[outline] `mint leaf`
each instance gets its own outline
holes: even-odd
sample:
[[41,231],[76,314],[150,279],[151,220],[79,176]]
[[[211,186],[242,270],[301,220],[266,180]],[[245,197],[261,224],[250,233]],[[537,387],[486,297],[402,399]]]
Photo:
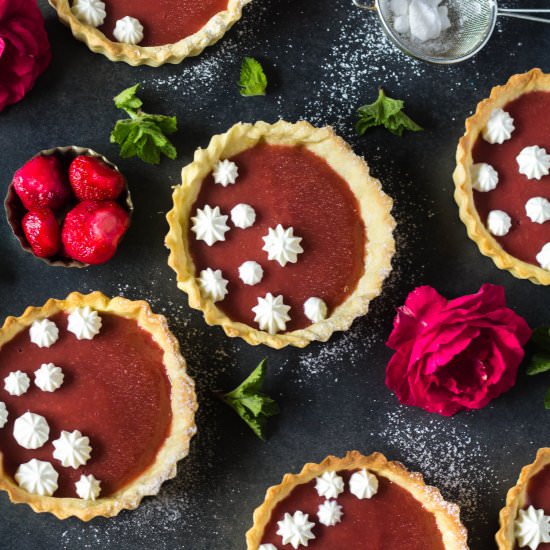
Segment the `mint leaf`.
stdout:
[[260,392],[266,373],[266,360],[264,358],[254,370],[238,387],[222,396],[222,400],[235,410],[260,439],[265,440],[265,430],[268,418],[279,413],[279,409],[277,404],[272,398]]
[[377,126],[383,126],[391,132],[399,136],[406,130],[415,132],[423,130],[422,128],[403,112],[404,104],[403,100],[394,99],[387,96],[381,88],[378,97],[374,103],[365,105],[357,110],[359,119],[356,123],[356,130],[362,136],[369,128]]
[[111,133],[110,142],[120,145],[120,154],[122,158],[138,157],[145,162],[152,164],[159,164],[162,154],[171,159],[175,159],[177,155],[176,148],[167,136],[177,131],[177,122],[176,117],[163,115],[149,114],[141,110],[142,102],[136,95],[140,85],[136,85],[123,91],[114,98],[116,107],[124,110],[130,118],[117,121]]
[[115,106],[120,109],[129,110],[135,110],[139,109],[142,105],[142,101],[135,95],[140,86],[139,82],[138,84],[124,90],[120,93],[114,98]]
[[[534,330],[531,338],[530,343],[536,350],[531,357],[527,372],[528,375],[535,375],[549,371],[550,371],[550,326],[544,326]],[[548,389],[545,395],[544,402],[545,409],[550,409],[550,389]]]
[[545,352],[541,352],[533,355],[529,366],[527,370],[527,375],[535,375],[546,372],[550,369],[550,353]]
[[251,57],[245,57],[242,63],[239,84],[241,96],[254,96],[265,95],[267,84],[267,78],[260,63],[255,59]]

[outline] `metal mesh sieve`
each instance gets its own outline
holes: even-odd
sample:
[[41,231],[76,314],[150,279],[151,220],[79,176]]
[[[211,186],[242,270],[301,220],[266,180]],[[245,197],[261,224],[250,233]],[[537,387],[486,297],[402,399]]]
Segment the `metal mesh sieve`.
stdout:
[[437,39],[421,42],[409,35],[397,33],[394,28],[394,16],[390,6],[390,0],[376,0],[375,6],[385,31],[390,39],[402,50],[409,55],[430,62],[442,64],[448,64],[460,62],[476,54],[488,41],[494,29],[498,13],[497,5],[495,0],[450,0],[442,4],[448,7],[451,27],[442,33]]

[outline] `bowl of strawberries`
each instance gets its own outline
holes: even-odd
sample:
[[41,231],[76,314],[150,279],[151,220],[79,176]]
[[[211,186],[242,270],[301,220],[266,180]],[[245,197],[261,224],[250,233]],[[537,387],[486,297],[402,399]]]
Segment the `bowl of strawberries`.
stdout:
[[67,146],[41,151],[16,171],[9,187],[5,202],[5,207],[9,224],[24,250],[53,266],[76,267],[103,264],[113,257],[122,238],[129,226],[133,207],[126,180],[117,167],[106,158],[91,149],[73,146]]

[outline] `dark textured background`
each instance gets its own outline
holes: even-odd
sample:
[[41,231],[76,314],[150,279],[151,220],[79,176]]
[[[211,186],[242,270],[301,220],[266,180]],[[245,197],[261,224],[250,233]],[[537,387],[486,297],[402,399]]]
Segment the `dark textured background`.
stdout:
[[[476,291],[484,281],[505,285],[509,304],[533,326],[550,321],[548,291],[496,269],[491,261],[481,256],[458,219],[451,177],[456,142],[463,130],[463,121],[493,85],[536,65],[548,70],[549,29],[542,25],[503,19],[488,47],[476,58],[456,67],[432,67],[406,58],[386,42],[373,15],[360,12],[347,0],[256,0],[222,42],[178,66],[131,68],[90,52],[58,22],[52,9],[40,0],[54,52],[54,62],[24,101],[0,114],[0,174],[4,192],[14,171],[40,149],[72,143],[97,149],[119,164],[130,182],[136,209],[132,226],[116,257],[108,265],[82,270],[49,268],[19,249],[2,216],[0,228],[0,316],[19,315],[28,304],[39,305],[51,296],[61,298],[72,290],[102,292],[149,299],[156,311],[166,314],[188,360],[199,391],[201,410],[190,457],[180,463],[178,478],[165,484],[157,497],[146,499],[138,510],[84,524],[75,519],[60,521],[0,497],[0,549],[242,549],[254,508],[261,503],[265,489],[305,463],[356,448],[364,452],[378,450],[426,474],[427,480],[439,486],[446,498],[460,502],[473,549],[493,548],[498,512],[522,465],[531,461],[537,448],[549,443],[550,425],[541,401],[550,377],[528,378],[522,373],[515,388],[483,410],[446,419],[400,406],[384,385],[384,371],[391,352],[384,346],[395,309],[416,284],[431,284],[448,297]],[[392,276],[367,317],[357,321],[349,332],[303,350],[276,351],[254,348],[206,326],[197,312],[188,310],[186,297],[176,289],[163,241],[167,227],[163,216],[171,205],[171,188],[195,148],[239,120],[279,119],[307,118],[316,124],[332,124],[363,155],[395,201],[398,248]],[[113,95],[139,81],[148,111],[176,114],[181,128],[176,138],[180,158],[151,168],[137,160],[122,161],[107,136],[118,115],[111,102]],[[211,390],[232,388],[264,357],[269,359],[268,391],[278,399],[283,413],[272,421],[268,443],[261,443],[232,412],[214,398]],[[409,112],[427,131],[398,138],[378,129],[359,139],[353,132],[356,107],[374,99],[378,85],[406,101]],[[264,62],[270,83],[269,94],[262,98],[240,98],[235,85],[242,55],[253,55]]]

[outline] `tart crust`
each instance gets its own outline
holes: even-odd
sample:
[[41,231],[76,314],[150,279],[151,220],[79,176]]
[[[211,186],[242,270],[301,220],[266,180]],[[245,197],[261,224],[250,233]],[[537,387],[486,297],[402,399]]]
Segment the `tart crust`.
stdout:
[[482,101],[478,104],[475,114],[466,120],[466,132],[459,142],[456,155],[457,165],[453,175],[455,186],[455,200],[459,207],[460,218],[466,226],[469,237],[477,244],[481,253],[491,258],[498,268],[507,270],[516,277],[522,279],[528,279],[535,284],[550,285],[550,272],[535,265],[519,260],[504,250],[494,237],[490,233],[480,218],[475,205],[472,187],[471,171],[473,163],[472,150],[478,138],[486,124],[493,109],[506,107],[505,105],[526,93],[536,91],[545,91],[550,92],[550,75],[544,73],[536,67],[529,72],[512,76],[505,85],[494,87],[489,98]]
[[70,0],[49,0],[50,5],[56,10],[61,21],[69,26],[75,38],[83,42],[94,52],[104,54],[110,61],[123,61],[132,66],[145,65],[157,67],[166,63],[178,64],[185,58],[198,55],[208,46],[215,44],[241,17],[242,9],[250,0],[229,0],[227,9],[216,14],[200,29],[195,33],[184,38],[175,43],[158,46],[141,46],[122,43],[110,40],[106,35],[97,28],[82,22],[73,14],[70,5]]
[[499,516],[500,524],[500,528],[495,537],[499,550],[514,550],[515,546],[515,541],[514,524],[519,510],[523,508],[525,504],[528,485],[531,478],[537,474],[546,466],[550,463],[550,448],[539,448],[534,462],[523,467],[517,482],[515,486],[510,489],[507,494],[505,507],[501,509]]
[[[391,215],[392,201],[382,190],[380,182],[371,176],[366,162],[352,151],[351,147],[329,127],[317,128],[305,121],[300,121],[294,124],[281,120],[272,125],[261,121],[254,124],[237,123],[225,133],[213,136],[206,149],[196,149],[193,162],[182,169],[182,184],[176,187],[173,194],[173,209],[166,215],[170,228],[166,238],[166,245],[170,250],[168,264],[177,272],[177,286],[188,294],[191,307],[202,311],[207,325],[220,325],[229,337],[239,336],[252,345],[264,344],[276,349],[289,345],[303,348],[314,340],[327,341],[334,332],[347,330],[355,318],[367,313],[370,301],[380,294],[384,280],[391,271],[391,262],[395,249],[395,244],[392,234],[396,223]],[[360,212],[366,228],[365,271],[352,294],[326,319],[302,329],[273,335],[245,324],[231,320],[210,299],[202,297],[196,277],[196,270],[190,254],[188,235],[192,207],[196,200],[204,179],[213,169],[218,160],[234,156],[254,146],[260,142],[292,146],[303,146],[324,159],[348,184],[360,205]]]
[[144,301],[131,301],[121,297],[110,299],[98,291],[85,295],[73,292],[64,300],[49,299],[42,307],[28,307],[21,317],[8,317],[0,331],[0,348],[22,331],[27,329],[35,320],[50,317],[60,312],[73,310],[78,307],[89,306],[95,310],[135,320],[139,326],[148,333],[164,352],[163,361],[171,386],[172,423],[168,434],[153,463],[137,478],[111,495],[92,501],[75,498],[62,498],[42,496],[29,493],[18,486],[4,470],[0,451],[0,490],[6,490],[12,503],[26,503],[36,512],[50,512],[61,520],[74,515],[85,522],[97,516],[112,517],[124,509],[135,509],[144,496],[157,494],[163,482],[177,475],[177,462],[188,454],[190,441],[196,430],[194,418],[197,404],[193,380],[186,374],[186,362],[180,353],[178,341],[170,331],[164,316],[153,314],[148,303]]
[[265,528],[270,520],[272,512],[277,504],[289,496],[296,486],[308,483],[317,477],[328,471],[355,470],[353,469],[364,468],[395,483],[410,493],[426,510],[434,515],[439,529],[441,533],[446,550],[462,550],[467,549],[467,532],[460,520],[460,510],[457,505],[446,502],[437,488],[425,485],[422,474],[409,472],[400,462],[388,461],[383,454],[376,452],[366,457],[357,451],[350,451],[342,458],[328,456],[319,464],[307,463],[299,474],[286,474],[281,483],[268,489],[263,503],[253,513],[253,526],[246,534],[247,550],[257,550],[262,541]]

